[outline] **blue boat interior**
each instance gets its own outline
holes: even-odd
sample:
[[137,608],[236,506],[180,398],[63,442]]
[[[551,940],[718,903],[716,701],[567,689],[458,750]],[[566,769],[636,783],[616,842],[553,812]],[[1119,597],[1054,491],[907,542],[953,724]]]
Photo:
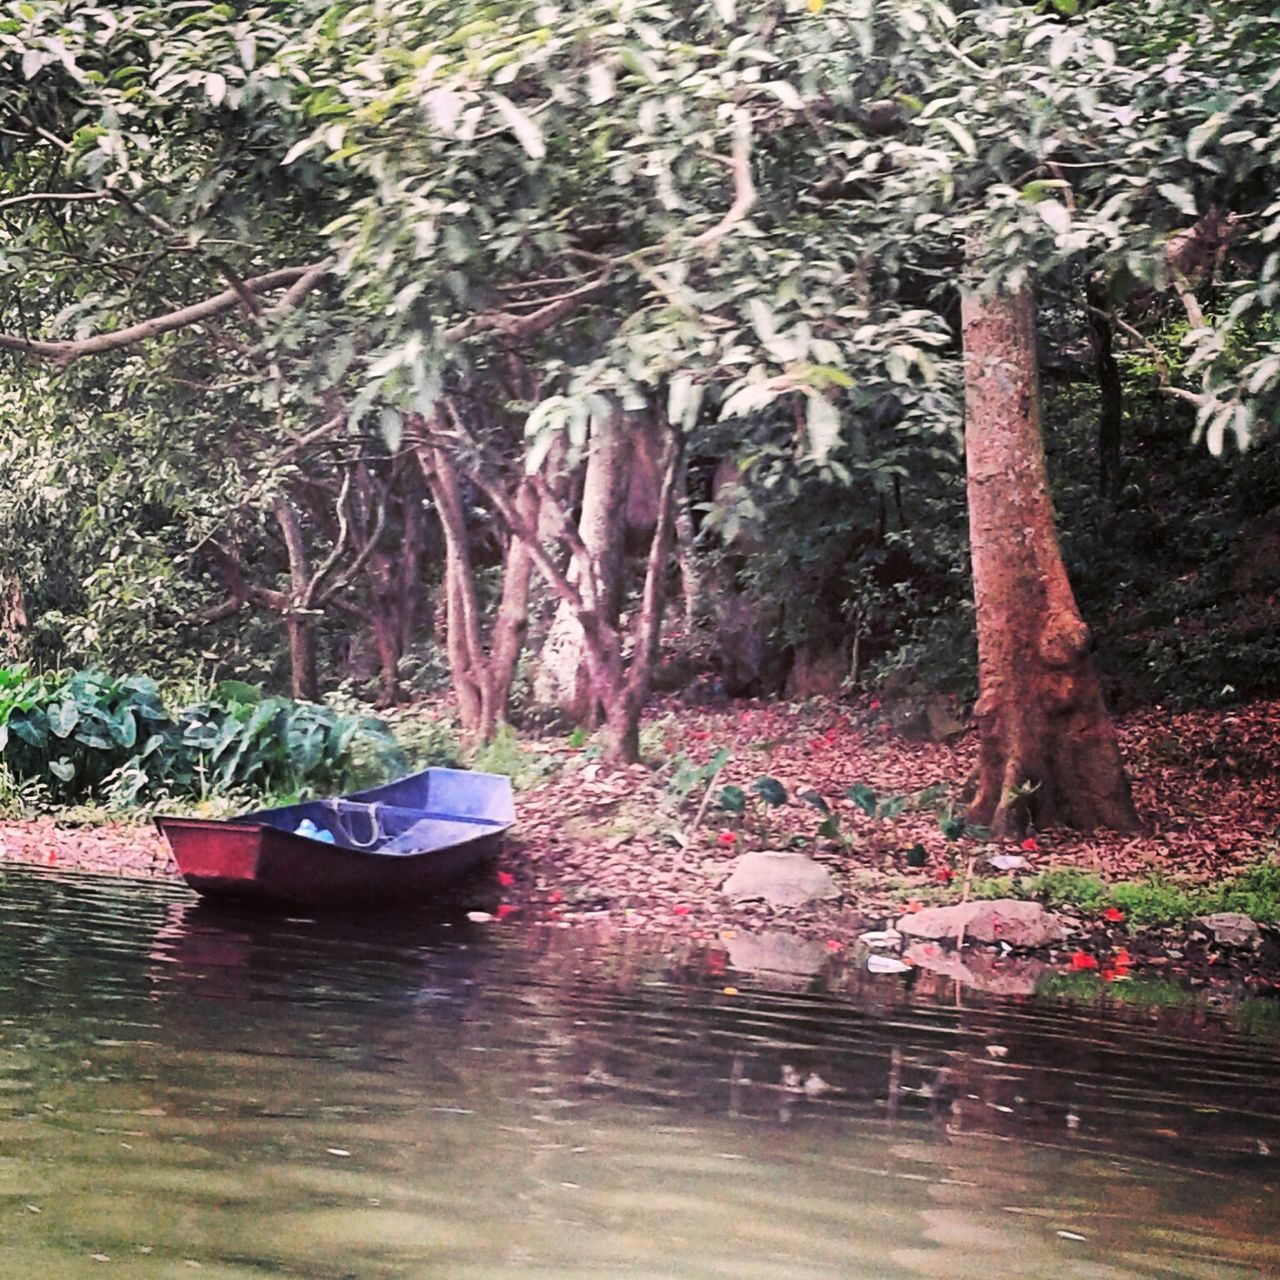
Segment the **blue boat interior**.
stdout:
[[422,771],[383,786],[337,798],[323,798],[244,815],[241,821],[254,822],[345,849],[390,856],[403,856],[434,851],[500,832],[514,822],[514,806],[508,777],[441,768]]

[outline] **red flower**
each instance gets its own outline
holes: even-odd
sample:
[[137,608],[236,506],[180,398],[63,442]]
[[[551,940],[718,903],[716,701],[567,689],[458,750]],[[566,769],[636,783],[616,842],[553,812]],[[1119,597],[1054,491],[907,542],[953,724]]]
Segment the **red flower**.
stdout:
[[1126,918],[1124,912],[1113,906],[1107,908],[1101,913],[1104,920],[1114,923],[1123,922]]
[[829,939],[826,944],[827,950],[833,953],[839,952],[842,948],[842,944],[837,940],[833,939]]
[[869,703],[869,709],[873,711],[879,710],[881,706],[879,699],[873,699]]
[[1114,950],[1112,957],[1112,964],[1118,970],[1122,970],[1126,969],[1132,965],[1132,956],[1125,947],[1121,947]]
[[912,899],[906,903],[903,909],[905,914],[909,914],[917,912],[921,909],[921,903]]
[[691,740],[700,741],[706,740],[711,736],[709,730],[691,729],[687,731],[687,735]]
[[502,903],[498,905],[494,914],[499,921],[504,920],[519,910],[519,907],[513,904]]
[[939,883],[944,884],[948,884],[954,879],[955,873],[951,867],[943,865],[934,870],[932,878]]
[[1094,970],[1098,968],[1098,962],[1096,958],[1081,950],[1077,950],[1070,956],[1069,967],[1071,971]]
[[547,901],[552,904],[559,904],[562,900],[562,894],[557,890],[552,890],[547,896]]
[[55,851],[51,849],[48,853],[46,859],[46,863],[50,865],[56,864],[57,856]]
[[507,872],[499,870],[496,874],[496,878],[499,884],[504,887],[511,887],[514,883],[514,876]]
[[1020,848],[1025,851],[1037,851],[1039,847],[1034,837],[1028,837],[1020,843]]
[[718,833],[717,840],[717,844],[721,847],[730,848],[735,844],[736,836],[734,832],[729,830],[722,830]]
[[1119,975],[1116,969],[1110,967],[1106,967],[1101,970],[1099,975],[1102,981],[1109,983],[1114,981]]
[[673,915],[681,916],[689,914],[690,908],[686,905],[675,905],[671,910]]

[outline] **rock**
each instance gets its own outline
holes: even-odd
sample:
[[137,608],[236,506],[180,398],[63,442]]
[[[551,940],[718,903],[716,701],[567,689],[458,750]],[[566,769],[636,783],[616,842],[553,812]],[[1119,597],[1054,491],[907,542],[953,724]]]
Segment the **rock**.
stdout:
[[1215,942],[1223,946],[1239,948],[1255,948],[1261,945],[1261,931],[1259,925],[1248,916],[1238,912],[1221,912],[1195,918],[1195,924],[1206,930]]
[[871,931],[862,933],[857,940],[859,944],[871,950],[897,948],[902,942],[902,936],[897,930],[891,929]]
[[1041,961],[1027,957],[999,957],[979,952],[962,954],[944,949],[935,942],[917,942],[905,951],[904,960],[919,967],[955,980],[965,987],[998,995],[1023,996],[1034,994],[1046,973],[1051,972],[1051,966]]
[[765,851],[748,853],[734,860],[731,873],[721,887],[722,893],[737,902],[760,899],[773,906],[801,906],[811,901],[838,897],[840,892],[829,872],[811,859],[801,854]]
[[1042,947],[1061,940],[1065,935],[1062,923],[1039,903],[1020,900],[999,899],[957,904],[952,906],[927,908],[901,918],[896,925],[898,931],[910,937],[935,940],[954,939],[963,927],[965,940],[988,943],[1002,942],[1012,947],[1029,948]]
[[757,933],[739,932],[727,941],[728,959],[732,969],[747,972],[764,972],[791,977],[809,979],[821,969],[827,958],[827,950],[822,942],[779,931]]

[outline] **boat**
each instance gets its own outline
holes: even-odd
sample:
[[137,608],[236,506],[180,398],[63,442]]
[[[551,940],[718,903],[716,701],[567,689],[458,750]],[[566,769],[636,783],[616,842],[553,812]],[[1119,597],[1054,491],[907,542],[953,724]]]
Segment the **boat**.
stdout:
[[394,907],[424,903],[498,854],[503,833],[515,822],[510,780],[506,776],[445,768],[430,768],[377,787],[334,798],[321,798],[224,819],[159,816],[155,821],[171,847],[179,871],[188,884],[205,898],[316,906],[372,905]]

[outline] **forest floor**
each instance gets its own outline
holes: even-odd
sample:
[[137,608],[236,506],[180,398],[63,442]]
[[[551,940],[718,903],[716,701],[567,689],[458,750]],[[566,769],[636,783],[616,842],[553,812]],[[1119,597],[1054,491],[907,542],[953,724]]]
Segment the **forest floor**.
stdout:
[[[863,931],[882,928],[921,906],[1046,890],[1071,929],[1067,943],[1042,958],[1058,970],[1101,981],[1147,973],[1212,987],[1232,982],[1252,994],[1280,994],[1280,930],[1269,924],[1256,947],[1219,947],[1186,919],[1152,924],[1162,910],[1177,915],[1184,887],[1219,882],[1280,854],[1280,699],[1224,710],[1175,713],[1157,708],[1130,713],[1116,722],[1143,829],[1142,834],[1036,832],[1024,842],[998,844],[955,831],[949,804],[971,768],[976,742],[971,728],[944,743],[906,740],[891,727],[891,710],[865,698],[857,704],[737,702],[711,708],[657,703],[646,719],[642,742],[646,764],[615,770],[571,739],[522,740],[511,762],[518,780],[517,821],[494,882],[477,888],[470,904],[503,925],[595,923],[614,930],[681,937],[717,954],[748,938],[785,940],[786,955],[854,957]],[[163,842],[150,827],[131,823],[73,825],[56,817],[0,825],[0,861],[141,877],[177,875]],[[841,896],[799,908],[770,908],[759,902],[732,903],[719,891],[736,857],[755,849],[803,851],[831,871]],[[1116,908],[1108,888],[1134,880],[1143,884],[1128,912]],[[742,789],[747,811],[738,815],[720,804],[725,787]],[[1023,862],[1004,879],[989,860],[994,857]],[[1271,920],[1280,919],[1279,900],[1270,902]]]

